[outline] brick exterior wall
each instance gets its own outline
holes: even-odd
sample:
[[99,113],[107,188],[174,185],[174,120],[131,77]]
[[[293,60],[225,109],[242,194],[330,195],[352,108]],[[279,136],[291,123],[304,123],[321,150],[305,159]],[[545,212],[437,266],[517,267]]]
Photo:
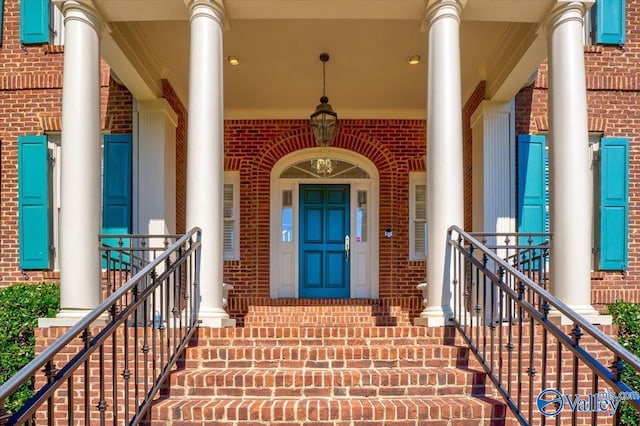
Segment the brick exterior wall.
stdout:
[[[619,299],[631,302],[640,302],[640,208],[640,117],[637,112],[640,106],[640,35],[637,30],[640,23],[640,2],[635,0],[626,1],[627,12],[626,33],[626,43],[624,48],[613,46],[585,46],[585,56],[589,131],[598,133],[605,137],[628,137],[630,141],[629,152],[630,164],[629,177],[629,263],[627,272],[592,272],[592,304],[603,313],[606,309],[606,305]],[[527,133],[534,134],[548,131],[549,126],[547,113],[548,97],[548,65],[544,63],[540,66],[538,75],[534,83],[520,92],[516,98],[516,134]]]
[[163,93],[165,98],[178,116],[178,124],[176,130],[176,143],[175,147],[176,161],[176,192],[175,196],[176,204],[176,233],[181,234],[186,233],[186,166],[187,144],[187,113],[186,109],[167,80],[163,80]]
[[[240,170],[240,261],[225,261],[225,281],[233,284],[236,288],[231,293],[230,310],[233,315],[238,316],[245,312],[250,302],[269,298],[270,236],[270,173],[273,166],[280,158],[294,151],[315,146],[307,120],[275,120],[271,121],[226,121],[225,126],[225,170]],[[379,172],[379,265],[380,299],[407,298],[420,301],[420,295],[415,286],[424,280],[426,272],[425,263],[409,261],[408,219],[409,215],[409,172],[425,170],[424,162],[426,133],[425,122],[421,120],[343,120],[333,146],[354,151],[370,159],[376,166]],[[393,230],[393,238],[385,238],[383,232],[387,227]]]

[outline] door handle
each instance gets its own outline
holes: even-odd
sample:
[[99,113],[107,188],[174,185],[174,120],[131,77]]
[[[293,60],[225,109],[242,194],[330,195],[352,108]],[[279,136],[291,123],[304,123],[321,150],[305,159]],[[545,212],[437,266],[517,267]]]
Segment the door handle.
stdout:
[[350,239],[349,235],[346,235],[344,240],[344,244],[345,256],[346,262],[349,262],[350,258]]

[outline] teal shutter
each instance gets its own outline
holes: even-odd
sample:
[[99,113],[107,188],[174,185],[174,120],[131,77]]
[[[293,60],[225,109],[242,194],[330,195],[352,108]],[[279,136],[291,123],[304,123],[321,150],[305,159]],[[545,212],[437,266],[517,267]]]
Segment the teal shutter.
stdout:
[[43,136],[19,136],[18,141],[18,193],[20,268],[25,270],[36,269],[50,269],[50,215],[49,206],[50,194],[47,137]]
[[628,199],[629,142],[629,138],[602,138],[600,145],[601,152],[600,177],[600,229],[599,266],[601,270],[626,270],[628,259],[628,214],[629,210]]
[[[104,135],[103,169],[102,231],[102,235],[115,235],[130,234],[131,228],[131,202],[132,172],[132,139],[130,134]],[[120,255],[116,252],[112,252],[109,269],[128,269],[129,255]],[[115,238],[102,240],[104,244],[116,248],[129,247],[129,240],[122,241]],[[102,267],[107,268],[106,258],[103,257]]]
[[0,0],[0,46],[2,46],[3,42],[3,30],[4,22],[3,18],[4,2],[3,0]]
[[625,42],[625,22],[626,18],[625,7],[626,0],[597,0],[591,10],[592,22],[592,28],[595,39],[595,43],[600,44],[606,44],[623,45]]
[[25,44],[49,43],[49,28],[50,0],[20,0],[20,20],[21,42]]
[[104,146],[103,193],[102,230],[103,234],[130,234],[131,224],[131,140],[131,134],[104,135]]
[[[546,137],[542,135],[528,135],[520,134],[518,140],[518,232],[548,232],[548,214],[547,210],[548,198],[547,192],[548,188],[548,163],[546,147]],[[520,242],[526,245],[526,240]]]

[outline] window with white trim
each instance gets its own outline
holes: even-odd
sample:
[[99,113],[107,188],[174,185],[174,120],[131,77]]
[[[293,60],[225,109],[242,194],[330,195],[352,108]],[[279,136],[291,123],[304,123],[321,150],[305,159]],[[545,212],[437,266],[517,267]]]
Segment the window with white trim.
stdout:
[[427,196],[426,173],[422,172],[412,172],[409,176],[410,217],[409,224],[409,259],[415,261],[425,261],[427,250]]
[[224,260],[240,260],[239,245],[239,190],[240,176],[238,171],[233,172],[225,172],[224,177],[223,205],[224,235]]

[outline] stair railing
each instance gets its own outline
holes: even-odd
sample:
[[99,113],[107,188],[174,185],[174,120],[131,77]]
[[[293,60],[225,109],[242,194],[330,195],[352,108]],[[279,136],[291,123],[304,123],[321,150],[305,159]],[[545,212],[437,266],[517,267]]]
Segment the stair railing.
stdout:
[[[630,404],[640,410],[640,389],[634,389],[622,379],[622,371],[626,368],[640,375],[640,359],[631,353],[602,331],[580,316],[521,271],[469,234],[454,225],[449,229],[448,246],[451,262],[451,270],[453,322],[514,415],[521,424],[620,424],[620,404]],[[543,261],[544,255],[525,260],[530,264]]]
[[[198,289],[201,235],[200,229],[195,228],[171,244],[160,254],[142,268],[87,315],[58,338],[15,375],[0,387],[0,425],[29,424],[98,424],[103,425],[107,423],[136,425],[143,420],[183,350],[197,329],[198,319]],[[24,383],[35,383],[35,394],[15,413],[3,413],[6,400]]]

